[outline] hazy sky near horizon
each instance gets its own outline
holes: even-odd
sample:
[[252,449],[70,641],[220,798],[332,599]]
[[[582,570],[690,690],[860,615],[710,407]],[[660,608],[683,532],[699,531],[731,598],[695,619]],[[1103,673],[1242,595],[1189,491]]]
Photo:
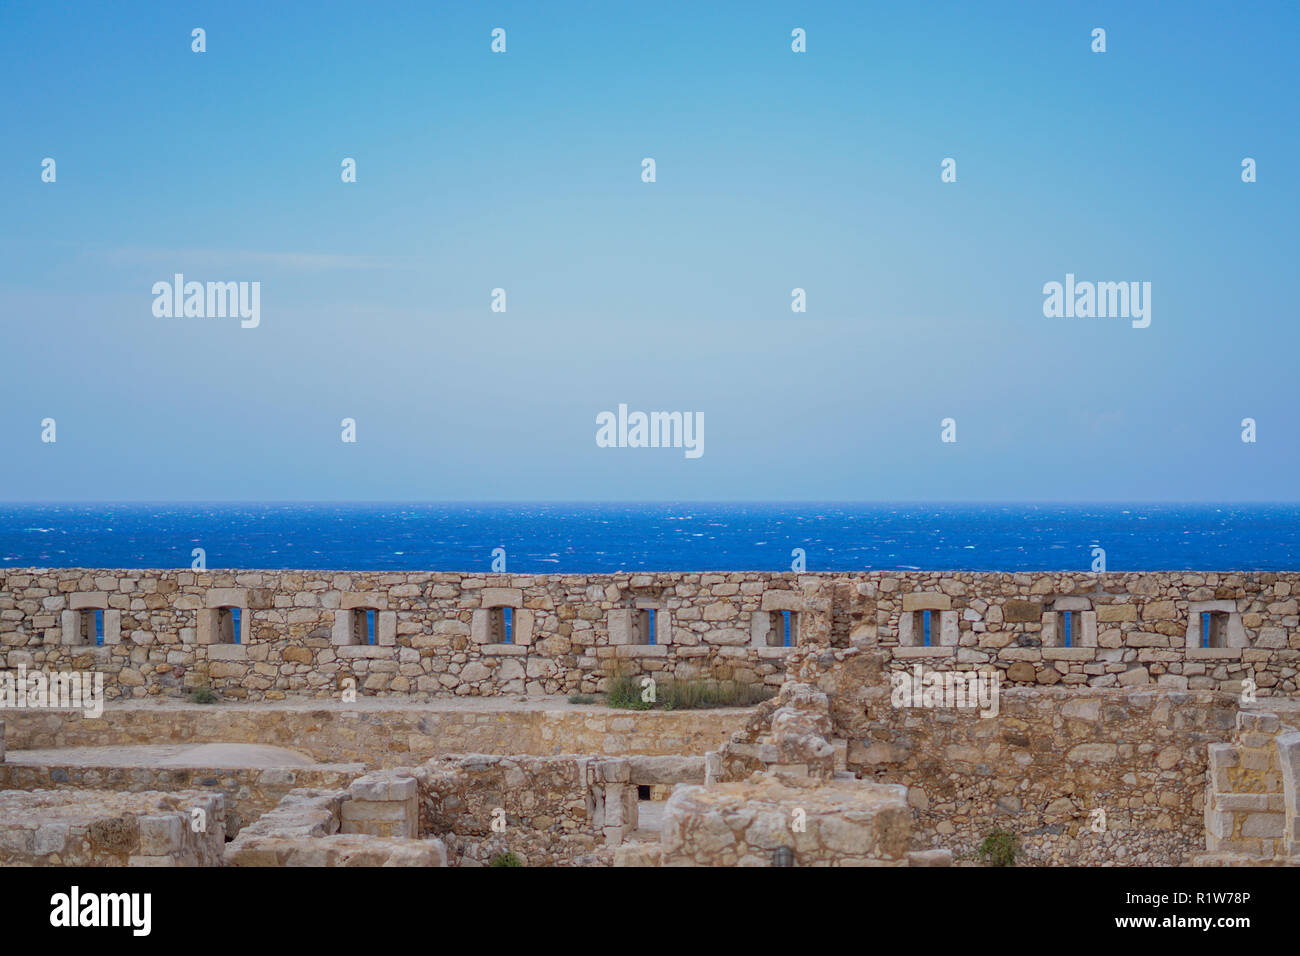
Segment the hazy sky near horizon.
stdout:
[[[0,7],[0,308],[4,360],[0,388],[0,500],[1295,500],[1300,461],[1297,300],[1300,206],[1300,9],[1293,3],[910,4],[796,3],[51,4],[15,1]],[[260,326],[243,329],[237,319],[155,317],[152,286],[178,272],[188,280],[261,282]],[[1151,282],[1150,327],[1119,318],[1044,318],[1042,286],[1071,274],[1083,280]],[[596,415],[618,407],[703,413],[704,451],[596,447]],[[358,442],[341,442],[341,419],[355,418]],[[507,53],[490,52],[494,27],[507,30]],[[343,158],[356,159],[357,183],[340,182]],[[942,418],[956,419],[956,443],[940,442]],[[1106,28],[1107,52],[1091,52],[1092,28]],[[807,53],[790,51],[793,28],[807,30]],[[1242,183],[1242,158],[1257,161],[1258,182]],[[191,53],[192,28],[205,28],[207,52]],[[807,313],[790,311],[793,288],[806,289]],[[57,443],[41,442],[43,418],[57,420]],[[1240,440],[1245,417],[1257,420],[1258,442]],[[944,158],[956,159],[957,182],[940,182]],[[642,182],[642,158],[655,158],[657,182]],[[496,287],[507,290],[507,312],[489,309]],[[43,158],[56,160],[56,182],[41,182]]]

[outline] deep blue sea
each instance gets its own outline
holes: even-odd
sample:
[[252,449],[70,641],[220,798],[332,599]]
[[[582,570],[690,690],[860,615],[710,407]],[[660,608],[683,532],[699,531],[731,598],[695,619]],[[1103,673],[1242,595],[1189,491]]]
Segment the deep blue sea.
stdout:
[[0,567],[190,568],[193,548],[204,548],[208,568],[490,571],[494,548],[505,548],[507,571],[521,573],[720,570],[790,570],[792,549],[803,548],[808,571],[899,569],[944,570],[1090,570],[1095,546],[1105,548],[1107,570],[1300,570],[1300,505],[981,505],[781,504],[571,504],[336,504],[133,504],[0,504]]

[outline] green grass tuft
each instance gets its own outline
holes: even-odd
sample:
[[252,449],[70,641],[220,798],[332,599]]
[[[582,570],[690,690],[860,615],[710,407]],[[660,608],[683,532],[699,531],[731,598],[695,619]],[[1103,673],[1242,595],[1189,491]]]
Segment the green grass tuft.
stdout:
[[1020,850],[1020,846],[1018,838],[1014,833],[1000,828],[995,828],[985,836],[976,851],[980,859],[988,865],[997,866],[1012,866]]

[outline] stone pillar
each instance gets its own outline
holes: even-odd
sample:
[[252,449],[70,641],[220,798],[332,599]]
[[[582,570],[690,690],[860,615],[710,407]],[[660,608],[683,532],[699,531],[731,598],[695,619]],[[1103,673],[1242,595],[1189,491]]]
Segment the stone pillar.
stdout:
[[[1300,732],[1291,731],[1275,737],[1278,765],[1282,779],[1285,817],[1284,830],[1280,853],[1293,857],[1300,856]],[[0,724],[0,759],[3,759],[3,726]]]
[[722,753],[719,751],[710,751],[705,754],[705,786],[710,785],[719,781],[723,771],[723,764]]
[[603,821],[596,821],[601,824],[607,845],[618,846],[638,826],[637,789],[630,785],[630,765],[626,759],[617,758],[601,761],[597,767],[597,777],[603,784]]
[[0,719],[0,763],[4,762],[5,754],[5,727],[4,722]]
[[[1288,811],[1286,778],[1296,752],[1291,748],[1300,743],[1300,734],[1283,734],[1279,717],[1272,713],[1238,711],[1237,730],[1233,743],[1210,744],[1205,815],[1207,850],[1211,853],[1230,853],[1263,859],[1288,855],[1294,835],[1294,814]],[[1293,780],[1290,796],[1295,800]],[[1292,838],[1288,838],[1288,824]]]
[[608,644],[615,646],[631,645],[635,643],[635,613],[634,609],[616,608],[609,611],[607,617]]
[[352,610],[339,609],[334,611],[334,621],[331,633],[331,644],[335,646],[349,646],[353,644]]
[[418,839],[418,786],[415,777],[400,771],[383,771],[365,775],[354,781],[348,789],[348,798],[341,807],[341,834],[356,833],[372,836]]

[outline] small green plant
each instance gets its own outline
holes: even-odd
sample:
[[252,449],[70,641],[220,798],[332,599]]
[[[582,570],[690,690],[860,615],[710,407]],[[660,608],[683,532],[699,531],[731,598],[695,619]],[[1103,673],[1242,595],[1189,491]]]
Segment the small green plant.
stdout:
[[710,678],[693,678],[665,681],[657,687],[658,702],[664,710],[691,709],[703,709],[738,706],[743,707],[753,706],[773,696],[774,691],[764,686],[731,680],[718,680]]
[[678,710],[754,706],[772,697],[775,691],[763,685],[701,677],[664,680],[656,683],[654,701],[643,700],[644,690],[641,686],[641,679],[618,668],[611,675],[607,684],[606,704],[614,708],[638,710],[648,710],[654,707],[667,711]]
[[203,685],[198,687],[192,692],[191,697],[192,701],[199,704],[213,704],[219,701],[218,695],[207,685]]
[[981,861],[993,866],[1008,866],[1013,865],[1020,849],[1019,839],[1014,833],[1000,828],[995,828],[985,836],[977,849],[977,853]]
[[593,695],[585,694],[573,694],[568,699],[569,704],[581,705],[594,703],[596,699]]
[[489,865],[492,867],[519,867],[523,865],[518,855],[511,851],[507,851],[498,854],[492,858]]
[[649,710],[653,705],[652,701],[643,700],[642,690],[636,677],[618,668],[609,678],[606,693],[606,705],[612,708],[638,710]]

